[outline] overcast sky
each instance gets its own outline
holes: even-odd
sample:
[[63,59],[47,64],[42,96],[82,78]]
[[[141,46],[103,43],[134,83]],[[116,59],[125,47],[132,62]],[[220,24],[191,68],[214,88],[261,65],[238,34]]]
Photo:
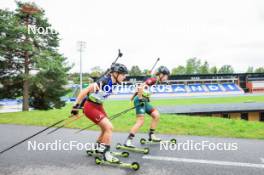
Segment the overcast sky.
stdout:
[[[121,63],[125,63],[129,67],[136,65],[143,69],[150,69],[152,65],[157,57],[162,58],[159,64],[165,65],[171,68],[184,64],[188,58],[195,57],[208,61],[210,65],[214,65],[219,67],[225,64],[230,64],[234,67],[236,72],[244,72],[249,65],[255,67],[264,66],[264,0],[183,0],[179,1],[173,0],[63,0],[34,0],[38,5],[44,9],[51,25],[60,33],[61,40],[60,45],[60,51],[68,58],[70,63],[76,63],[72,71],[79,71],[79,54],[77,50],[77,41],[82,40],[87,42],[86,50],[83,55],[83,70],[86,72],[95,66],[99,66],[103,68],[107,68],[117,55],[117,50],[120,48],[124,55],[120,60]],[[16,7],[14,1],[10,0],[0,0],[0,9],[8,8],[12,10]]]

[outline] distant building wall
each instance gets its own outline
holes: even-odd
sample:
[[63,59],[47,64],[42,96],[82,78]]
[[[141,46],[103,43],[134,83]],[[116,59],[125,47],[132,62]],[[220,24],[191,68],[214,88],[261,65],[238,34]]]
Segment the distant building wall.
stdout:
[[260,121],[260,112],[250,112],[249,115],[249,119],[248,117],[249,121]]
[[243,119],[243,115],[245,119],[246,117],[246,120],[251,121],[264,121],[264,113],[262,112],[248,112],[244,113],[244,112],[242,113],[232,113],[216,114],[212,114],[213,117],[220,117],[234,119]]
[[230,119],[240,119],[241,117],[241,113],[230,113]]

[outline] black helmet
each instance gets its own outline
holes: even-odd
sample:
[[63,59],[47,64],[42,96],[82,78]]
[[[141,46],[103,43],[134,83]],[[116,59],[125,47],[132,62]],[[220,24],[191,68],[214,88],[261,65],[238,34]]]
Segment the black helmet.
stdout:
[[170,75],[170,72],[168,68],[164,66],[160,66],[157,70],[157,74],[160,74],[161,73],[165,75]]
[[123,74],[128,74],[128,70],[126,66],[122,64],[116,63],[112,65],[111,68],[111,73],[114,72],[120,73]]

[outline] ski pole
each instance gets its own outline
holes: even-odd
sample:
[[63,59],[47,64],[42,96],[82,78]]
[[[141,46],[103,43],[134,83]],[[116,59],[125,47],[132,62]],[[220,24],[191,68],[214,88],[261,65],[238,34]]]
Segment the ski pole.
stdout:
[[[157,59],[149,72],[150,72],[150,75],[152,73],[157,64],[160,60],[160,58],[157,58]],[[132,95],[131,100],[131,102],[133,98],[134,99],[137,94],[137,92],[136,92]],[[147,75],[146,76],[147,78]]]
[[155,63],[152,67],[150,71],[150,75],[154,69],[159,61],[160,61],[160,57],[159,59],[158,57]]
[[[116,114],[115,114],[109,118],[110,121],[128,112],[131,110],[135,109],[137,107],[142,105],[143,104],[138,104],[140,105],[135,106],[120,112]],[[91,125],[90,125],[77,131],[76,133],[79,133],[96,125],[97,124],[93,124]]]
[[[120,50],[119,48],[118,51],[118,55],[114,61],[114,62],[111,63],[111,66],[115,64],[118,60],[120,58],[124,55],[123,54]],[[108,68],[97,80],[97,81],[102,78],[102,77],[110,72],[110,68]]]
[[42,130],[41,130],[34,134],[24,139],[9,147],[1,151],[0,154],[2,154],[7,151],[17,146],[30,139],[40,134],[54,126],[66,120],[67,119],[63,119],[59,121],[58,121],[47,127]]
[[47,135],[48,135],[55,132],[60,129],[68,125],[81,118],[83,115],[80,116],[81,115],[76,116],[70,116],[70,119],[73,119],[60,126],[48,132]]

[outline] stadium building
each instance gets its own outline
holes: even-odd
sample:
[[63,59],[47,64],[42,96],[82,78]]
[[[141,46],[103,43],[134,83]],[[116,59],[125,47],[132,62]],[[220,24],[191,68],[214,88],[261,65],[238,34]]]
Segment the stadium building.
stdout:
[[[182,96],[187,97],[196,97],[223,96],[230,96],[230,97],[239,95],[243,96],[255,94],[264,98],[264,73],[242,73],[238,74],[214,74],[192,75],[180,75],[170,76],[170,79],[168,83],[171,87],[172,91],[161,93],[155,93],[153,97],[177,98]],[[187,105],[175,106],[159,107],[160,113],[175,114],[181,114],[196,115],[211,116],[228,118],[235,119],[241,119],[253,121],[264,121],[264,103],[248,102],[247,103],[225,104],[207,104]],[[128,82],[139,82],[143,80],[143,77],[128,77]],[[123,95],[127,95],[126,91]]]
[[[169,84],[173,86],[174,91],[173,94],[177,92],[180,96],[186,94],[187,96],[198,95],[216,95],[233,94],[256,93],[264,93],[264,73],[241,73],[239,74],[206,74],[184,75],[174,75],[170,76]],[[143,77],[127,77],[128,83],[139,82],[143,80]]]
[[[171,75],[166,85],[168,88],[162,92],[157,91],[153,93],[152,98],[179,98],[184,97],[192,99],[193,98],[200,98],[221,97],[228,96],[226,97],[239,96],[248,96],[255,95],[264,97],[264,73],[241,73],[237,74],[206,74],[184,75]],[[248,102],[247,103],[227,104],[222,104],[186,105],[162,107],[158,107],[161,113],[174,114],[183,114],[194,115],[211,116],[235,119],[241,119],[253,121],[264,121],[264,103]],[[127,87],[141,82],[146,78],[142,76],[128,76],[123,87],[119,87],[120,89],[109,98],[114,99],[123,99],[128,100],[133,93],[133,89]],[[74,90],[78,89],[77,84]],[[158,89],[160,84],[155,87]],[[73,102],[76,98],[72,98]]]

